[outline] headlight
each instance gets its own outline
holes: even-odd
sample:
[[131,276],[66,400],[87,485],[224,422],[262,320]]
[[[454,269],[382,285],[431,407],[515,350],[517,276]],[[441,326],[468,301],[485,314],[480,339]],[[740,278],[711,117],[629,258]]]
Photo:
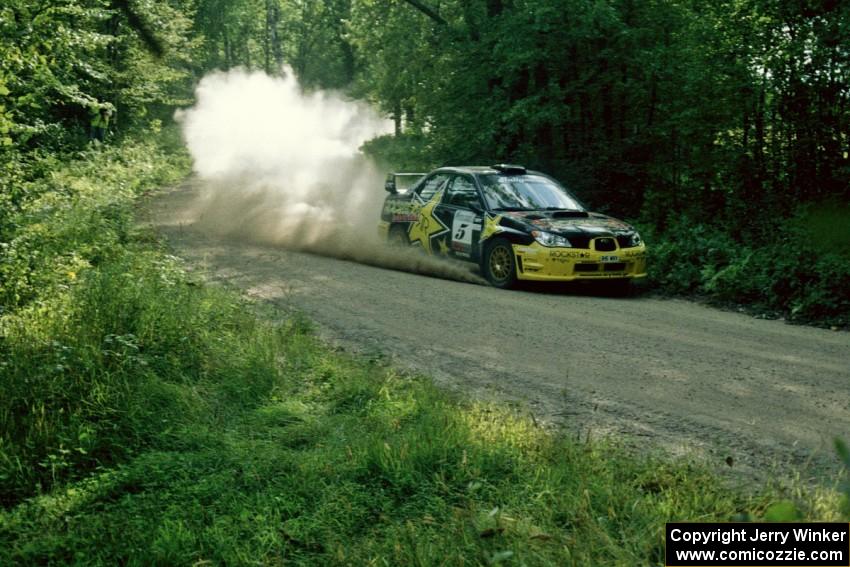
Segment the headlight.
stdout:
[[536,230],[531,232],[536,241],[542,245],[548,247],[572,247],[572,246],[568,239],[564,237],[548,232],[539,231]]
[[636,232],[635,232],[631,235],[630,240],[630,247],[636,247],[641,245],[642,241],[641,236]]

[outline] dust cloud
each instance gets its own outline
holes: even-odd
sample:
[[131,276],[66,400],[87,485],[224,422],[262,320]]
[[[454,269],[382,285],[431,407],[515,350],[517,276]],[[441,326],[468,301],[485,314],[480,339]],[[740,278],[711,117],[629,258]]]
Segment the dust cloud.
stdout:
[[377,238],[377,225],[384,196],[383,185],[385,174],[358,150],[364,141],[392,131],[392,124],[364,103],[348,100],[339,94],[326,91],[304,92],[289,68],[279,77],[239,69],[207,75],[196,88],[196,106],[176,113],[193,160],[199,196],[193,208],[196,229],[222,236],[336,257],[363,263],[469,281],[481,281],[467,266],[440,261],[411,250],[391,249]]

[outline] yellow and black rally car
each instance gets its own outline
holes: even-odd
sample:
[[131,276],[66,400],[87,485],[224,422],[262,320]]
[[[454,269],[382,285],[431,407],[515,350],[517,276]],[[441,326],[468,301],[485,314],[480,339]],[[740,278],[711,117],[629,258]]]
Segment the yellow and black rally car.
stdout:
[[[510,288],[519,280],[550,281],[605,280],[628,287],[632,280],[646,276],[646,248],[636,230],[626,223],[605,215],[588,211],[572,194],[551,177],[514,165],[501,164],[488,167],[444,167],[427,174],[389,174],[385,187],[390,194],[385,200],[378,233],[392,244],[417,246],[430,254],[448,256],[480,264],[483,275],[496,287]],[[398,186],[413,176],[419,177],[405,193],[398,192]]]

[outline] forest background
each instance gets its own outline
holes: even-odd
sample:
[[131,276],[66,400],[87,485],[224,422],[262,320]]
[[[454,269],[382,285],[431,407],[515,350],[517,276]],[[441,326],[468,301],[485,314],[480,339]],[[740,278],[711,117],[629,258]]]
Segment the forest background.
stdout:
[[[66,155],[87,146],[92,110],[103,104],[115,110],[110,127],[113,140],[172,119],[174,110],[191,104],[197,80],[210,70],[242,67],[277,74],[288,64],[305,88],[336,89],[370,102],[395,121],[395,134],[370,141],[363,148],[389,168],[426,170],[437,165],[514,162],[555,175],[593,208],[637,221],[652,251],[651,285],[671,293],[695,293],[772,315],[831,325],[847,325],[850,308],[850,157],[850,6],[837,0],[611,1],[569,0],[478,0],[468,1],[312,0],[132,0],[7,1],[0,10],[0,156],[4,172],[0,188],[0,242],[14,239],[14,215],[32,195],[21,181],[40,176],[45,158]],[[5,284],[3,302],[21,302]]]

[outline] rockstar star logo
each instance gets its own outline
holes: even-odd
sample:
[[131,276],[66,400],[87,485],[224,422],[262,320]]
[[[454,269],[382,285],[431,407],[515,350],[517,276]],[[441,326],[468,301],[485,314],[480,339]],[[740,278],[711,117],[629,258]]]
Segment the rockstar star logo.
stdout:
[[449,230],[433,213],[434,209],[439,203],[442,197],[443,191],[441,190],[434,194],[430,200],[420,207],[418,214],[418,218],[411,226],[409,233],[409,239],[412,244],[418,242],[428,254],[433,253],[431,246],[431,238],[436,235],[446,232]]
[[444,256],[448,255],[449,249],[447,242],[447,239],[444,237],[438,240],[438,242],[440,250],[440,254]]
[[489,214],[485,216],[484,223],[480,238],[482,242],[486,240],[495,234],[502,231],[500,224],[503,215],[490,216]]

